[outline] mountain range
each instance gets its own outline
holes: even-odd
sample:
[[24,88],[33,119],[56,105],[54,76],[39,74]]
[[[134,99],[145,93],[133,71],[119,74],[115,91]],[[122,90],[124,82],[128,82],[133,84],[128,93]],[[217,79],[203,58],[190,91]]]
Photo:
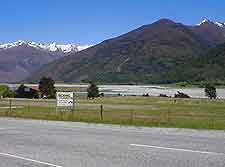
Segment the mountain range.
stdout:
[[41,43],[35,43],[37,42],[24,41],[20,40],[12,43],[8,43],[0,44],[0,49],[8,50],[6,49],[8,49],[20,47],[20,46],[25,45],[41,50],[53,52],[61,52],[66,53],[77,52],[85,49],[91,46],[87,45],[83,45],[69,44],[58,44],[54,42],[54,43],[47,44]]
[[[225,42],[225,23],[215,22],[205,19],[200,24],[193,26],[185,25],[181,23],[177,23],[168,19],[161,19],[151,24],[145,25],[132,31],[115,38],[103,41],[101,43],[76,53],[71,53],[67,56],[54,61],[44,66],[33,75],[26,80],[29,81],[38,81],[43,76],[49,76],[57,81],[72,82],[86,82],[92,80],[104,83],[167,83],[191,80],[207,79],[209,77],[213,79],[221,79],[225,76],[217,77],[209,74],[215,73],[222,74],[225,69],[222,65],[218,68],[213,68],[209,69],[205,67],[213,67],[208,64],[216,55],[205,56],[214,47],[217,51],[217,46]],[[202,75],[201,74],[205,69],[209,70]],[[205,64],[201,64],[200,60],[204,60]],[[218,60],[214,62],[218,64]],[[214,72],[209,72],[210,70]]]
[[80,51],[90,46],[86,45],[84,46],[71,44],[63,45],[54,43],[48,44],[37,43],[33,42],[23,41],[20,40],[13,43],[10,43],[0,44],[0,82],[17,82],[22,80],[26,78],[31,75],[35,71],[40,69],[43,65],[51,62],[55,60],[76,52]]

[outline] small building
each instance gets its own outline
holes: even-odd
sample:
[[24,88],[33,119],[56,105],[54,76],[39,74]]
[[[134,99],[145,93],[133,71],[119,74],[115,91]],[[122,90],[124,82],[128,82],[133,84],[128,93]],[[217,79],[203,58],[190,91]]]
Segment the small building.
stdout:
[[31,87],[23,85],[19,85],[21,86],[16,90],[16,97],[19,98],[32,98],[30,99],[36,98],[36,99],[40,97],[40,92],[38,87]]

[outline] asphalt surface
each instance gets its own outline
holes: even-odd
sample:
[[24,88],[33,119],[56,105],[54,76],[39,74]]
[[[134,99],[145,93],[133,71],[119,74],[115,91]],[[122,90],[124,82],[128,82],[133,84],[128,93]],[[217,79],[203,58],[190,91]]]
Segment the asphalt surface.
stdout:
[[204,131],[177,129],[145,128],[125,127],[105,125],[99,125],[80,123],[58,122],[16,119],[0,118],[0,167],[225,167],[225,131]]

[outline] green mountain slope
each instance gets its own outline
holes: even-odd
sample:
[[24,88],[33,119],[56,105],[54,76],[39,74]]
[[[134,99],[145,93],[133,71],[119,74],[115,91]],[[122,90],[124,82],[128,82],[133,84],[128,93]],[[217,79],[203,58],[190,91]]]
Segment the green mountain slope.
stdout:
[[[212,45],[196,34],[192,28],[166,19],[162,19],[152,24],[143,26],[133,31],[113,39],[107,40],[95,46],[80,52],[61,59],[47,65],[30,77],[27,81],[34,81],[43,76],[48,76],[53,77],[56,81],[75,82],[93,80],[104,83],[168,83],[188,80],[191,79],[197,79],[196,72],[192,72],[192,70],[201,70],[196,63],[202,52],[208,49]],[[190,64],[194,65],[195,68],[190,67]]]
[[221,44],[216,47],[211,49],[207,51],[203,54],[191,60],[190,59],[191,63],[189,63],[193,66],[187,66],[186,68],[187,73],[191,74],[191,72],[193,76],[191,78],[196,81],[207,80],[221,80],[225,81],[225,44]]

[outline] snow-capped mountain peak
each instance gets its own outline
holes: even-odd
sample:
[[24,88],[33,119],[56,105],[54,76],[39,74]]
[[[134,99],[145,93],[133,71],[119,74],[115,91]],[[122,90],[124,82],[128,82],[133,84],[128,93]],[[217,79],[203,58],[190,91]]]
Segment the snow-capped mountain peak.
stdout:
[[225,23],[217,22],[214,23],[220,27],[225,27]]
[[57,52],[57,51],[65,53],[76,52],[86,49],[92,45],[86,45],[68,44],[58,44],[54,42],[54,43],[47,44],[43,43],[39,43],[20,40],[17,41],[12,43],[10,43],[0,44],[0,49],[8,49],[18,47],[24,45],[26,45],[37,49],[41,49],[52,52]]
[[198,26],[208,23],[213,23],[211,20],[207,19],[203,19],[198,25],[197,23]]
[[219,22],[217,21],[215,22],[208,19],[204,19],[198,24],[196,25],[200,26],[206,24],[213,24],[223,28],[225,28],[225,23]]

